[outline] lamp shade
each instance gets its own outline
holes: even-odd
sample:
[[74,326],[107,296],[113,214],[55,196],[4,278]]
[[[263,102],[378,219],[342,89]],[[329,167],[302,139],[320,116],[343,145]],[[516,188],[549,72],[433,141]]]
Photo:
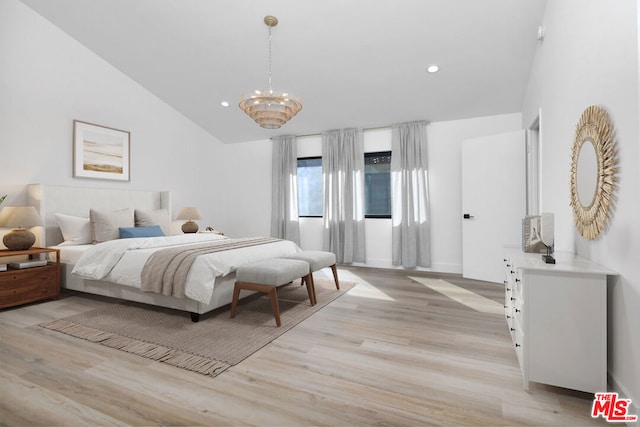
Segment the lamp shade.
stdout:
[[197,220],[202,219],[198,209],[195,207],[183,207],[176,218],[178,220]]
[[35,207],[29,206],[5,206],[0,212],[0,226],[7,227],[22,227],[26,228],[41,225],[42,222],[40,216]]

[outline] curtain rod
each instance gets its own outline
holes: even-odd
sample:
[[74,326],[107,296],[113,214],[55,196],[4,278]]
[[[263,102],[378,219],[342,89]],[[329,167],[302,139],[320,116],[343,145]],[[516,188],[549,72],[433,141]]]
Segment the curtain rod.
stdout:
[[[363,128],[363,131],[367,131],[383,129],[389,129],[393,126],[389,125],[384,125],[386,126],[379,126],[375,127]],[[296,135],[295,134],[296,138],[308,137],[315,136],[321,136],[323,132],[318,132],[320,133],[313,133]]]
[[[368,131],[386,129],[391,129],[393,125],[381,125],[383,126],[378,126],[365,128],[361,129],[364,131]],[[307,137],[318,136],[322,136],[322,131],[317,133],[301,134],[297,135],[299,134],[293,135],[297,138]],[[422,121],[425,122],[427,125],[431,123],[427,121],[426,121]],[[272,138],[269,139],[273,139],[273,136]]]

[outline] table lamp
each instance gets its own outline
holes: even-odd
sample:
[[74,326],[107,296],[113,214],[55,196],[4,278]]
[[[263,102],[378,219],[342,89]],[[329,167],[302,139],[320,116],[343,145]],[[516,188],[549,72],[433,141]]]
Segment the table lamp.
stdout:
[[0,226],[7,227],[17,227],[3,237],[3,243],[11,251],[26,250],[32,247],[35,242],[35,235],[26,228],[41,225],[41,219],[39,214],[35,208],[31,206],[5,206],[0,213]]
[[187,220],[182,226],[183,233],[196,233],[198,230],[198,225],[192,220],[197,220],[202,219],[201,215],[196,207],[183,207],[176,218],[178,220]]

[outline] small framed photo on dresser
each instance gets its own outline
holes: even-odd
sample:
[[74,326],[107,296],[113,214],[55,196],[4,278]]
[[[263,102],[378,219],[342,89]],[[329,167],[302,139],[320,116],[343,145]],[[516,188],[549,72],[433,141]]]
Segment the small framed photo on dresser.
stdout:
[[130,181],[130,132],[74,120],[73,139],[74,148],[73,173],[74,178],[84,178],[123,181]]
[[546,252],[546,247],[542,241],[540,232],[541,226],[541,215],[529,215],[522,219],[522,250],[526,253],[542,253]]

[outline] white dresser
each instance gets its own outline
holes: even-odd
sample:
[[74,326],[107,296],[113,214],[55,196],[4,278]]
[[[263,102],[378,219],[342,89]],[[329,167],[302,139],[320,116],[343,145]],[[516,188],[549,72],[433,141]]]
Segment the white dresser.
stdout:
[[555,252],[556,264],[544,264],[540,254],[525,253],[519,248],[507,247],[504,260],[506,276],[505,283],[505,315],[523,376],[524,389],[531,381],[594,393],[607,391],[607,276],[615,273],[586,259],[570,253]]

